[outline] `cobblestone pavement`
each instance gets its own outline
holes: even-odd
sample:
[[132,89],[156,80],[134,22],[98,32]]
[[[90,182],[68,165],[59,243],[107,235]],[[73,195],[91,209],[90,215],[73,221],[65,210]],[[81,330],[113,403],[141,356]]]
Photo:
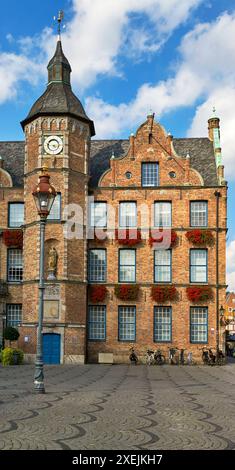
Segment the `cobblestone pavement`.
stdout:
[[117,450],[136,449],[140,450],[175,449],[235,449],[235,364],[230,364],[222,367],[196,366],[145,366],[123,365],[45,366],[46,395],[35,395],[32,390],[33,386],[33,366],[0,367],[0,449],[70,449],[77,450],[94,449]]

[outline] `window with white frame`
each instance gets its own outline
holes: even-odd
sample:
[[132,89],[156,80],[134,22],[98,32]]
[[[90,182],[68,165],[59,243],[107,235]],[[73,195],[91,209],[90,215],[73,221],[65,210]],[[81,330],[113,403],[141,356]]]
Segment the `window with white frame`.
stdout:
[[157,162],[145,162],[147,163],[142,163],[142,167],[141,170],[142,174],[141,176],[142,182],[142,186],[145,187],[150,187],[155,186],[155,187],[159,185],[159,166]]
[[171,250],[155,250],[154,253],[154,282],[171,282],[172,275],[171,270],[172,272],[171,265],[172,265],[171,261],[172,257],[171,254]]
[[129,228],[130,227],[136,227],[137,225],[137,206],[136,202],[120,202],[119,205],[119,227]]
[[119,341],[135,341],[136,339],[136,307],[134,306],[119,306],[118,313],[118,337]]
[[119,282],[129,283],[134,282],[136,282],[136,250],[134,249],[120,249],[119,252]]
[[207,250],[205,249],[197,250],[199,249],[191,249],[190,252],[190,282],[195,283],[206,283],[208,280],[208,272],[207,274],[208,269],[207,254]]
[[23,254],[21,249],[8,249],[8,258],[7,262],[8,270],[7,280],[10,282],[18,282],[22,281],[23,277]]
[[89,306],[89,310],[88,321],[89,325],[88,332],[88,336],[89,340],[96,341],[105,341],[106,337],[106,306],[100,305],[92,305],[94,306]]
[[172,311],[171,307],[154,306],[154,342],[171,342],[172,334]]
[[50,211],[50,213],[47,218],[47,220],[60,220],[61,218],[61,194],[59,193],[58,192],[53,203],[52,207]]
[[190,225],[193,227],[207,227],[208,223],[208,202],[206,201],[191,201],[190,206]]
[[91,227],[95,227],[106,228],[107,226],[107,203],[105,202],[99,202],[95,201],[90,204],[90,225]]
[[9,210],[8,215],[8,223],[9,227],[13,228],[22,226],[24,223],[24,203],[9,203],[8,210]]
[[89,281],[92,282],[105,282],[106,280],[106,250],[100,249],[90,249],[89,252]]
[[190,342],[193,343],[207,343],[208,339],[208,308],[206,307],[192,307],[190,313]]
[[154,203],[154,227],[171,227],[172,223],[171,218],[172,220],[172,217],[171,202],[162,202],[158,201]]
[[22,304],[7,304],[7,326],[11,326],[17,328],[22,322]]

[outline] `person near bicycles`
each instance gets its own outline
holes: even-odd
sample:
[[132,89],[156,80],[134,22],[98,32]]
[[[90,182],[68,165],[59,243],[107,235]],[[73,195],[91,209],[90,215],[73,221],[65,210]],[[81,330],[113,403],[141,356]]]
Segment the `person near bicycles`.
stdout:
[[130,350],[131,352],[129,356],[130,362],[135,364],[136,365],[137,365],[138,359],[137,355],[133,347]]

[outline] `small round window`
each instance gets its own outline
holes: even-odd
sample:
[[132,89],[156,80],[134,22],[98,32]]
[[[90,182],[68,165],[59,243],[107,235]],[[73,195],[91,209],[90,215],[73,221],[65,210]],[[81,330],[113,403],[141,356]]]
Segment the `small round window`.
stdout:
[[173,171],[169,172],[170,179],[171,178],[173,178],[171,179],[176,178],[176,173]]
[[131,179],[132,175],[132,173],[128,171],[128,172],[125,173],[125,175],[127,179]]

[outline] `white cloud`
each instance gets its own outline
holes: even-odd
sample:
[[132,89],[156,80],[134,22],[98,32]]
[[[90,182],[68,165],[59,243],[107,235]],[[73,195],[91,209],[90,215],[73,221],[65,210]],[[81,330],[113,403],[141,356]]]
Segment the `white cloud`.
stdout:
[[215,104],[221,119],[221,138],[226,172],[229,178],[235,178],[234,163],[233,137],[235,126],[235,70],[234,66],[235,60],[235,14],[224,13],[212,23],[200,24],[184,37],[180,46],[181,60],[175,69],[175,73],[172,78],[154,85],[146,84],[142,85],[133,100],[127,104],[122,103],[115,107],[96,98],[87,98],[87,109],[90,115],[96,122],[97,135],[101,137],[119,136],[127,127],[131,130],[143,120],[150,107],[155,111],[158,118],[167,113],[181,107],[195,105],[196,101],[200,99],[204,102],[197,107],[195,116],[187,136],[200,136],[207,135],[207,121]]
[[[138,57],[145,52],[155,52],[160,46],[167,39],[174,29],[187,19],[192,9],[200,4],[203,0],[180,0],[180,6],[178,0],[73,0],[72,6],[74,14],[63,35],[63,47],[72,65],[73,71],[73,82],[82,91],[94,83],[98,76],[106,74],[122,75],[117,66],[117,58],[121,53],[136,54]],[[32,83],[46,73],[46,63],[55,50],[55,36],[50,28],[46,28],[41,34],[33,37],[24,37],[17,40],[9,33],[7,37],[9,43],[20,46],[20,53],[0,53],[0,75],[1,81],[0,102],[15,97],[19,86],[19,82],[23,80]],[[138,30],[133,21],[133,15],[140,15],[142,25],[146,18],[148,25],[142,28],[140,36]],[[149,23],[154,30],[154,34],[150,34]],[[131,42],[127,39],[132,36]]]
[[41,68],[41,67],[34,63],[23,55],[19,55],[12,53],[0,53],[0,81],[1,85],[0,90],[0,103],[13,98],[16,96],[19,85],[20,80],[25,80],[33,84],[38,80]]

